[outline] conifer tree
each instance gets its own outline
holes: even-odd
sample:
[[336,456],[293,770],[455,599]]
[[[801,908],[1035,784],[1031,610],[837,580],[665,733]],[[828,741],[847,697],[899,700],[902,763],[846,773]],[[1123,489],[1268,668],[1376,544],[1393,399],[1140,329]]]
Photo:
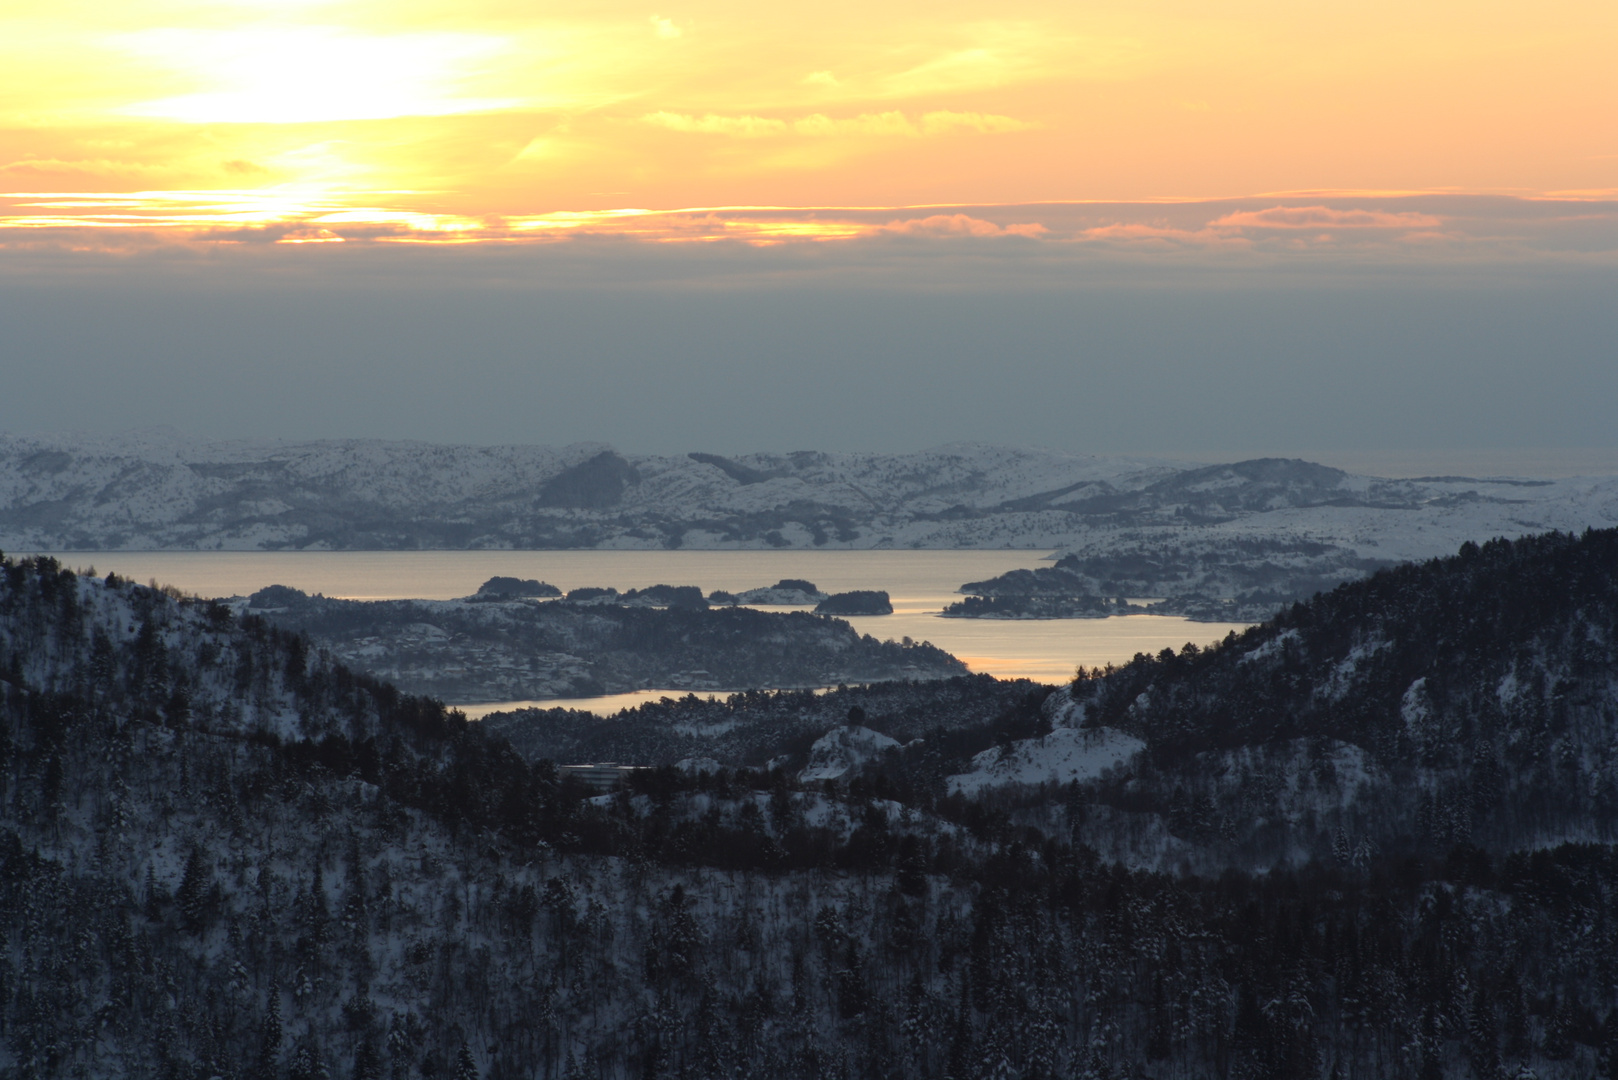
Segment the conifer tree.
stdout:
[[262,1024],[257,1069],[259,1080],[273,1080],[277,1075],[283,1033],[280,1006],[280,988],[278,982],[272,981],[269,989],[266,1013]]
[[1618,1009],[1610,1009],[1602,1023],[1597,1050],[1598,1075],[1603,1080],[1618,1080]]
[[364,1038],[356,1049],[352,1074],[352,1080],[380,1080],[382,1073],[382,1063],[374,1042],[369,1038]]
[[481,1080],[481,1076],[467,1040],[463,1038],[459,1044],[453,1076],[453,1080]]
[[193,844],[188,855],[180,886],[174,897],[185,927],[191,934],[202,931],[207,914],[211,873],[200,845]]

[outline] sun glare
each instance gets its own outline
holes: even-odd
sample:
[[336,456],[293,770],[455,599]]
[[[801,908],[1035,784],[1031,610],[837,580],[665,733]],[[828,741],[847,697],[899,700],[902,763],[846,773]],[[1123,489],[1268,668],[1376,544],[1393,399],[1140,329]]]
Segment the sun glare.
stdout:
[[193,92],[132,103],[122,110],[129,115],[199,123],[285,124],[439,116],[513,108],[522,104],[521,99],[469,96],[461,86],[508,47],[499,37],[444,33],[371,36],[328,27],[267,27],[226,30],[162,30],[130,35],[119,42],[124,48],[198,87]]

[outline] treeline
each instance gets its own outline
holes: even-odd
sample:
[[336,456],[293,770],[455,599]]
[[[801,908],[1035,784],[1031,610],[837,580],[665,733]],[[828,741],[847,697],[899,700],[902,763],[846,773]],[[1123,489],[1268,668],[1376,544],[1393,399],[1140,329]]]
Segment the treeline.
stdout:
[[[753,690],[711,698],[693,694],[647,702],[605,718],[583,710],[534,708],[486,715],[480,723],[510,741],[525,757],[566,762],[615,761],[647,766],[670,765],[685,759],[708,757],[733,765],[762,766],[772,760],[789,772],[803,768],[811,744],[859,708],[863,725],[905,743],[926,736],[928,746],[935,746],[934,733],[994,728],[1008,711],[1021,710],[1030,694],[1042,702],[1049,689],[1025,680],[999,680],[987,675],[959,675],[924,681],[886,681],[824,690]],[[965,765],[958,752],[950,760]],[[994,744],[992,737],[976,749]]]

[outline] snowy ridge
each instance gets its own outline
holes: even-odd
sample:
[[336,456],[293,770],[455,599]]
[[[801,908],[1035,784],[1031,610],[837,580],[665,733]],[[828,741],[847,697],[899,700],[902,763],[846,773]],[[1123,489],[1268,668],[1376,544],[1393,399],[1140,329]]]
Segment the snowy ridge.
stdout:
[[952,446],[910,455],[801,453],[720,458],[713,455],[622,457],[604,445],[479,447],[379,441],[205,442],[158,431],[110,438],[0,436],[0,545],[13,549],[224,549],[432,547],[662,547],[672,539],[689,547],[873,546],[916,543],[926,546],[1001,546],[1013,539],[1000,529],[926,521],[960,506],[974,512],[1086,480],[1129,489],[1176,470],[1159,462],[971,445]]
[[[1167,461],[968,444],[897,455],[801,452],[787,454],[624,456],[604,445],[483,447],[383,441],[209,442],[159,432],[113,437],[0,437],[0,550],[520,548],[942,548],[1047,547],[1091,557],[1168,546],[1187,551],[1235,549],[1255,541],[1290,543],[1292,571],[1340,578],[1362,563],[1425,558],[1454,550],[1462,541],[1618,524],[1618,477],[1585,477],[1549,481],[1455,477],[1397,480],[1358,476],[1301,461],[1263,460],[1205,467]],[[1230,584],[1211,571],[1203,592],[1226,595]]]

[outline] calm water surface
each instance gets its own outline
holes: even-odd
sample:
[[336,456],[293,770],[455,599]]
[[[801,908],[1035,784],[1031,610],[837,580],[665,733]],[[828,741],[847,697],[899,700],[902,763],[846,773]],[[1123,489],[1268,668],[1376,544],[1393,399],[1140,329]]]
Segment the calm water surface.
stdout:
[[[203,596],[246,595],[271,583],[348,599],[449,599],[471,594],[492,575],[542,579],[565,590],[585,586],[612,586],[620,590],[665,584],[737,591],[770,585],[785,577],[807,578],[827,593],[876,588],[890,593],[894,615],[848,618],[857,629],[878,638],[927,640],[959,657],[976,672],[1054,682],[1070,679],[1076,665],[1094,666],[1192,642],[1203,646],[1246,624],[1199,623],[1177,617],[1140,615],[1078,620],[978,620],[941,618],[937,612],[959,596],[959,586],[1012,570],[1043,566],[1047,550],[899,551],[590,551],[456,552],[136,552],[52,553],[67,566],[109,571],[143,582],[154,580]],[[681,691],[651,690],[602,698],[548,701],[543,704],[587,708],[601,714]],[[480,715],[514,703],[466,705],[468,715]]]

